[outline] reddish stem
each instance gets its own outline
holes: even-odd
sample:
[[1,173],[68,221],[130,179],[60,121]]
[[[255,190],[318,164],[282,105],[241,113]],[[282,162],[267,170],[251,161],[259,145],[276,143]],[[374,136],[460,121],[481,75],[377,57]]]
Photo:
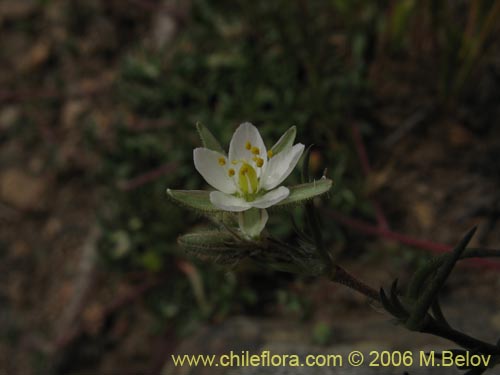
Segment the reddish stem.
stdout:
[[[451,251],[453,247],[445,244],[419,239],[383,228],[380,228],[364,221],[348,217],[335,211],[327,209],[321,209],[326,215],[341,224],[354,229],[359,232],[369,235],[377,236],[396,241],[402,244],[422,249],[436,253],[445,253]],[[478,266],[482,266],[493,269],[500,269],[500,263],[484,259],[475,259],[467,264]]]

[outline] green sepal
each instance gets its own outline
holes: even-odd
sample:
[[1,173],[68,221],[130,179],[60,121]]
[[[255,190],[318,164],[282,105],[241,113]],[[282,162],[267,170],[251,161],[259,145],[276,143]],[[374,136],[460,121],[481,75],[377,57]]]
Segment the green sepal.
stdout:
[[247,243],[236,240],[234,236],[227,232],[217,231],[207,231],[203,232],[191,233],[183,235],[178,238],[178,244],[190,254],[203,259],[209,259],[219,264],[229,264],[234,263],[248,256],[252,250]]
[[206,148],[220,153],[224,155],[226,155],[226,153],[219,142],[211,132],[202,124],[198,122],[196,125],[197,130],[203,145]]
[[242,232],[250,239],[256,239],[260,237],[260,234],[264,228],[266,224],[268,219],[268,215],[265,209],[252,208],[238,213],[238,220],[239,226]]
[[285,149],[286,149],[292,146],[296,136],[296,128],[297,127],[293,126],[287,130],[280,138],[271,149],[273,155],[276,155]]
[[205,213],[216,213],[222,211],[213,205],[210,201],[210,192],[202,190],[175,190],[167,189],[167,194],[171,199],[174,202],[184,207],[188,208]]
[[231,248],[235,243],[235,239],[231,234],[220,231],[207,231],[205,232],[199,232],[186,234],[179,237],[177,242],[182,246],[191,250],[196,250],[202,254],[205,250],[210,252],[210,254],[221,253],[231,250]]
[[290,193],[288,197],[270,208],[276,207],[283,206],[300,203],[311,199],[315,197],[323,194],[327,192],[331,189],[332,185],[332,180],[326,178],[322,178],[322,179],[308,183],[306,183],[289,187]]

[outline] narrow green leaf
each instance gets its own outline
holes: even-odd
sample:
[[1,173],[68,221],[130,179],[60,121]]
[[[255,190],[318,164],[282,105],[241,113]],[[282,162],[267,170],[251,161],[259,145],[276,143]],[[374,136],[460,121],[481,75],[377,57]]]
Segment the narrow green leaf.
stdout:
[[401,302],[398,296],[398,279],[395,279],[391,286],[390,295],[390,300],[395,309],[396,309],[400,312],[400,316],[403,318],[407,318],[408,317],[408,313],[405,307]]
[[467,245],[476,231],[477,227],[474,227],[468,232],[453,251],[447,257],[433,279],[422,294],[418,299],[412,312],[406,324],[407,328],[411,330],[420,330],[425,322],[425,318],[430,307],[436,299],[438,294],[449,275],[465,250]]
[[213,134],[209,131],[207,127],[200,123],[197,123],[196,126],[197,129],[202,142],[204,147],[209,149],[223,154],[226,155],[225,151],[224,150],[218,141]]
[[275,155],[287,148],[292,146],[296,136],[296,128],[297,127],[293,126],[287,130],[280,138],[276,143],[271,149],[271,150],[274,156]]
[[446,253],[445,256],[439,256],[434,258],[430,260],[425,264],[419,267],[410,280],[407,290],[406,294],[406,298],[412,301],[417,299],[424,287],[428,278],[430,278],[440,266],[445,259]]
[[446,327],[451,328],[450,324],[448,322],[445,317],[443,313],[439,302],[439,298],[436,298],[434,302],[432,304],[431,309],[433,313],[434,318],[441,324]]
[[389,312],[390,314],[399,319],[402,319],[406,316],[403,314],[394,306],[393,305],[385,292],[383,288],[380,288],[379,294],[380,296],[380,300],[385,310]]
[[[443,255],[435,257],[419,268],[411,278],[406,294],[407,299],[414,300],[418,297],[426,282],[436,271],[447,258],[449,254],[443,254]],[[491,249],[469,248],[464,251],[460,257],[461,260],[472,258],[477,258],[500,257],[500,251]]]
[[332,185],[332,180],[326,178],[322,178],[322,179],[308,183],[306,183],[289,187],[290,193],[288,197],[282,201],[277,204],[276,203],[276,207],[283,206],[291,204],[299,203],[313,198],[316,196],[323,194],[327,192],[331,189]]
[[175,190],[167,189],[167,196],[171,198],[173,202],[181,205],[181,206],[205,213],[214,213],[222,211],[211,204],[209,197],[210,193],[209,191],[199,190]]

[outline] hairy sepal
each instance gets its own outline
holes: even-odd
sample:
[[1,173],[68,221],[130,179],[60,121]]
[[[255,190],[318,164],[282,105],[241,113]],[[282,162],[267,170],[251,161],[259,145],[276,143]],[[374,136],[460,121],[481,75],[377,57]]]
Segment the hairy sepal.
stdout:
[[207,127],[200,123],[196,123],[196,127],[199,135],[203,145],[206,148],[220,153],[224,155],[226,155],[226,153],[219,142],[215,137],[208,129]]
[[297,127],[293,126],[287,130],[271,149],[273,155],[276,155],[282,151],[291,147],[292,147],[294,141],[296,136],[296,128]]
[[199,213],[204,214],[215,214],[223,211],[216,207],[210,202],[210,192],[202,190],[175,190],[167,189],[167,196],[175,203],[183,207],[191,209]]
[[248,256],[252,249],[245,243],[237,241],[234,236],[229,233],[221,231],[206,231],[204,232],[190,233],[179,237],[178,242],[181,247],[185,249],[187,253],[202,259],[207,259],[220,264],[227,264],[234,263]]
[[333,183],[331,179],[323,178],[322,179],[308,183],[306,183],[289,187],[290,193],[288,197],[271,208],[282,208],[293,205],[304,203],[312,199],[317,196],[327,193],[331,188]]

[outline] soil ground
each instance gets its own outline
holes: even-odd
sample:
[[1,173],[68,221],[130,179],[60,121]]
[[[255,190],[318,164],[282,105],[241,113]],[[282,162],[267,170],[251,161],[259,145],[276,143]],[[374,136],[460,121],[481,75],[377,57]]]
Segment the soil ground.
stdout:
[[[115,110],[114,103],[102,93],[115,75],[116,62],[127,53],[123,40],[128,38],[151,43],[168,43],[180,26],[171,20],[158,23],[152,14],[143,9],[136,14],[112,3],[107,8],[96,1],[89,2],[103,11],[87,35],[77,39],[80,49],[89,55],[76,59],[57,50],[67,31],[61,26],[69,21],[61,3],[54,0],[41,16],[35,1],[8,1],[0,6],[0,23],[7,30],[3,37],[2,70],[15,73],[0,77],[1,93],[0,130],[8,136],[0,136],[0,373],[29,375],[64,366],[72,350],[84,349],[102,353],[102,360],[90,367],[72,366],[72,373],[130,374],[159,372],[178,374],[264,374],[253,369],[221,371],[199,369],[191,371],[170,368],[165,358],[172,352],[222,352],[239,348],[274,348],[278,351],[299,350],[304,353],[347,351],[351,348],[426,349],[448,347],[445,341],[389,328],[392,323],[379,307],[369,305],[364,298],[326,281],[310,282],[294,281],[289,287],[311,302],[313,314],[307,321],[286,311],[273,311],[268,318],[245,316],[232,318],[222,323],[207,324],[197,335],[180,342],[167,329],[163,335],[152,334],[147,328],[155,323],[140,298],[143,285],[108,271],[96,258],[95,242],[99,234],[95,218],[103,186],[95,186],[88,179],[99,160],[93,151],[83,148],[83,136],[77,120],[88,115],[107,121]],[[480,225],[472,246],[499,248],[500,176],[500,128],[495,124],[500,108],[490,105],[490,97],[499,98],[498,67],[483,79],[491,82],[482,99],[469,102],[460,111],[436,113],[428,99],[430,83],[418,84],[422,70],[417,66],[407,71],[408,61],[390,64],[382,61],[370,71],[375,103],[370,125],[376,130],[364,135],[373,170],[367,179],[366,195],[381,204],[392,230],[441,243],[454,244],[472,225]],[[443,297],[444,309],[454,324],[486,340],[496,340],[500,331],[500,278],[498,271],[460,265]],[[356,248],[346,250],[363,255],[353,260],[353,254],[346,255],[346,268],[374,285],[388,286],[397,276],[406,282],[414,260],[424,250],[402,250],[389,241],[371,238],[347,229],[356,242]],[[69,85],[55,105],[37,103],[41,96],[51,96],[50,79],[57,71]],[[331,337],[320,347],[312,337],[313,323],[323,321],[331,330]],[[43,33],[26,32],[9,24],[29,20],[42,25]],[[87,91],[97,90],[100,94],[74,97],[70,92],[83,89]],[[32,122],[37,125],[21,129],[19,124]],[[95,33],[110,35],[105,38],[95,38]],[[407,131],[401,132],[401,124],[406,124]],[[11,90],[17,97],[8,96]]]

